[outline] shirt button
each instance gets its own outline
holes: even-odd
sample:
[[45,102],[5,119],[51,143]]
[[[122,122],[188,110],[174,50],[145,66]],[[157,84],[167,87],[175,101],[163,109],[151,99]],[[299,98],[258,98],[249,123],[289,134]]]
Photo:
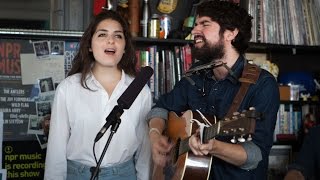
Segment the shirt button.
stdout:
[[211,105],[212,109],[216,108],[213,106],[212,106]]

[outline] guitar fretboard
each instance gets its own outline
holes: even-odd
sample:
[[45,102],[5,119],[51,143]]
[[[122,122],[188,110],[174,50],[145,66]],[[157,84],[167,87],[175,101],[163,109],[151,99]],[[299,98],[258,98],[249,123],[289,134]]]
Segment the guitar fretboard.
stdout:
[[[218,123],[213,125],[213,126],[206,128],[205,126],[203,136],[204,142],[206,142],[213,138],[217,135],[217,133],[219,130],[220,123],[218,121]],[[189,151],[190,149],[189,143],[189,139],[190,137],[187,138],[182,140],[181,139],[179,146],[179,150],[178,155],[180,155]]]

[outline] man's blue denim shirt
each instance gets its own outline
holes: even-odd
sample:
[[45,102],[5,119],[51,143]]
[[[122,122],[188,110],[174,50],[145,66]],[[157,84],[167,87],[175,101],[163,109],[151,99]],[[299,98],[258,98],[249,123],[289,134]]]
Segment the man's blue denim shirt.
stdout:
[[[242,180],[256,180],[267,179],[268,161],[269,152],[273,144],[273,134],[277,118],[277,114],[280,102],[278,85],[274,76],[262,69],[260,76],[257,82],[251,85],[240,106],[239,111],[247,110],[251,107],[255,107],[256,111],[263,114],[261,118],[257,120],[252,142],[242,143],[245,149],[248,157],[246,163],[240,167],[234,166],[217,158],[213,158],[210,179],[221,180],[219,179]],[[206,73],[190,75],[191,81],[187,78],[183,78],[177,83],[172,91],[160,97],[153,108],[148,115],[148,121],[153,117],[163,117],[166,121],[168,111],[173,111],[179,114],[187,110],[198,110],[207,115],[215,115],[218,119],[222,119],[226,114],[234,98],[240,87],[240,83],[238,79],[241,75],[246,59],[241,55],[232,68],[233,76],[229,73],[225,79],[216,81],[211,70]]]

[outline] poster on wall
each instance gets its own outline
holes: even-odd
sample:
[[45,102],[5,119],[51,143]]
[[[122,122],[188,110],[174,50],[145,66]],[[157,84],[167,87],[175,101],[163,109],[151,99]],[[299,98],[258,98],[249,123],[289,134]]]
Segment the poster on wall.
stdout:
[[64,62],[65,66],[65,76],[67,76],[67,74],[69,71],[71,69],[73,60],[77,52],[79,47],[79,43],[77,42],[65,42],[65,53],[64,57],[65,63]]
[[31,140],[35,137],[27,134],[28,124],[30,114],[36,114],[36,108],[34,99],[38,93],[38,89],[33,85],[26,85],[22,86],[20,81],[14,81],[12,82],[1,82],[0,93],[0,99],[1,103],[0,105],[0,109],[4,114],[4,128],[3,137],[5,141],[24,140]]
[[[0,162],[2,162],[2,149],[3,135],[3,112],[0,112]],[[2,169],[2,164],[0,164],[0,169]]]
[[0,80],[3,81],[13,81],[15,80],[20,81],[21,79],[20,57],[20,54],[26,52],[32,52],[32,46],[29,41],[25,40],[15,40],[7,39],[9,40],[1,39],[0,40]]
[[[0,112],[3,112],[3,119],[4,123],[3,136],[4,141],[35,140],[44,139],[39,137],[43,134],[39,133],[42,129],[33,129],[37,127],[30,128],[30,125],[40,124],[44,116],[41,107],[46,107],[44,102],[53,101],[55,88],[65,77],[66,73],[70,70],[73,59],[77,51],[78,46],[78,42],[69,42],[54,40],[55,41],[45,40],[40,41],[9,39],[0,39]],[[44,53],[47,49],[50,53]],[[34,115],[38,116],[35,119]]]
[[72,65],[72,61],[77,51],[78,46],[78,42],[69,42],[54,40],[55,41],[46,40],[36,41],[20,39],[0,39],[0,124],[3,120],[3,132],[1,137],[3,138],[2,155],[2,170],[0,167],[0,177],[7,177],[3,179],[43,179],[45,159],[45,155],[47,144],[47,134],[44,133],[43,122],[46,122],[47,126],[50,118],[52,100],[53,100],[56,87],[60,81],[64,79]]
[[22,180],[31,180],[29,179],[36,180],[43,180],[44,171],[45,163],[45,149],[43,149],[39,146],[37,141],[5,141],[3,144],[3,156],[4,160],[3,167],[6,171],[7,179]]
[[38,95],[37,88],[33,85],[28,85],[26,86],[22,85],[21,80],[20,53],[32,52],[32,44],[27,40],[13,40],[9,39],[7,40],[1,39],[0,42],[0,111],[3,112],[3,141],[18,140],[30,140],[34,139],[34,136],[29,135],[26,133],[29,114],[35,114],[35,108],[34,97]]
[[5,169],[0,169],[0,180],[6,180],[7,178],[7,170]]
[[31,84],[35,84],[39,81],[37,80],[47,77],[52,77],[55,83],[56,82],[60,82],[65,78],[64,71],[64,56],[58,55],[54,57],[50,57],[50,59],[42,60],[41,61],[37,60],[37,57],[33,54],[29,53],[27,54],[21,54],[21,68],[22,84],[25,85]]

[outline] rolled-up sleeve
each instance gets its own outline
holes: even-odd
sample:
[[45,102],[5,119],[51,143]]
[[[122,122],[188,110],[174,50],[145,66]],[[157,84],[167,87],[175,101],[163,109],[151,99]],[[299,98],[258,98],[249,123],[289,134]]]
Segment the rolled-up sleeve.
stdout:
[[149,124],[149,121],[153,118],[158,117],[156,118],[161,118],[165,120],[167,120],[168,116],[168,110],[164,109],[165,108],[154,107],[148,114],[146,119]]
[[239,167],[242,169],[247,170],[255,169],[258,165],[261,160],[262,160],[262,156],[260,148],[257,145],[250,141],[248,141],[241,144],[245,150],[247,155],[247,159],[245,163]]

